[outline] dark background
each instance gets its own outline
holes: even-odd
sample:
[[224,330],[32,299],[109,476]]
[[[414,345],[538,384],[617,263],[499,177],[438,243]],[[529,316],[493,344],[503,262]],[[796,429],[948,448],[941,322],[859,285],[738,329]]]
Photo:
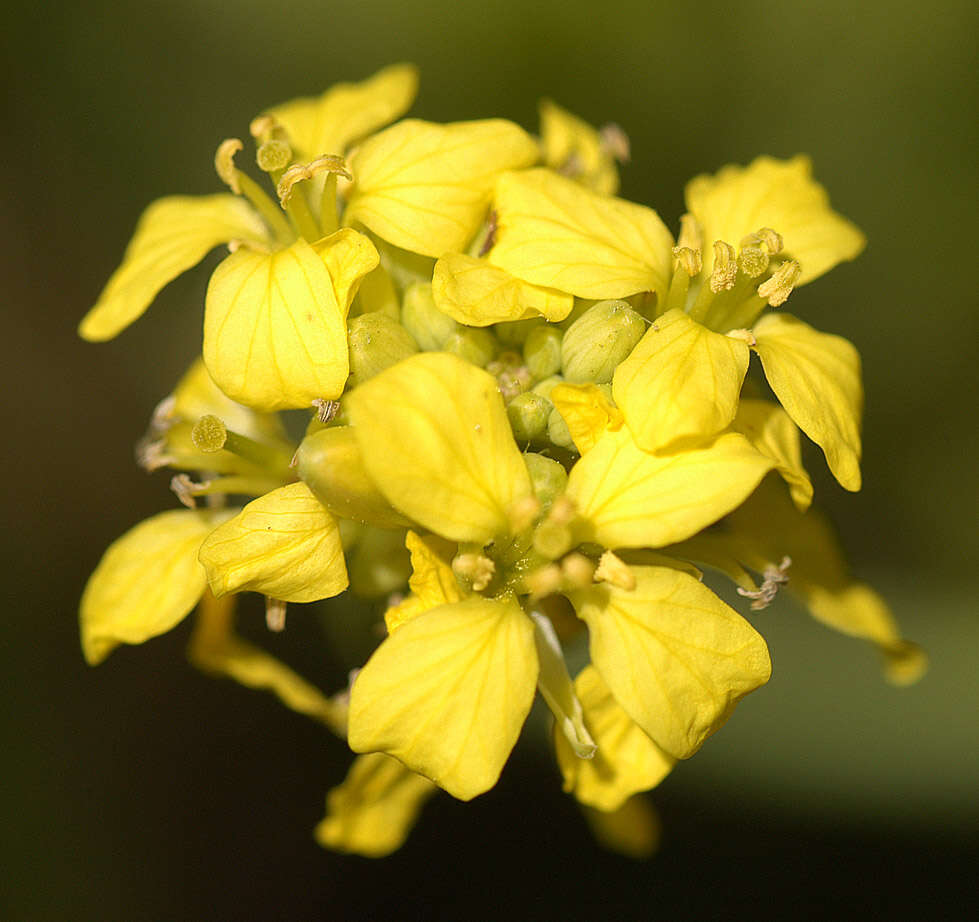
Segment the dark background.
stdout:
[[[974,2],[767,3],[563,2],[202,2],[173,0],[124,7],[112,2],[5,7],[0,251],[3,262],[4,528],[1,547],[7,600],[2,643],[0,917],[20,920],[510,918],[960,918],[973,912],[979,817],[976,549],[976,86],[973,59],[979,22]],[[791,310],[819,328],[848,336],[862,350],[867,393],[865,489],[854,497],[834,487],[813,454],[818,500],[834,514],[858,572],[885,591],[908,634],[929,648],[933,669],[919,685],[902,691],[883,684],[872,650],[828,632],[788,605],[770,609],[758,623],[773,648],[775,678],[742,705],[726,729],[652,794],[664,824],[663,850],[650,862],[634,863],[597,850],[545,752],[530,739],[513,757],[498,788],[468,805],[434,799],[405,849],[383,863],[325,853],[311,840],[326,790],[342,779],[349,757],[340,743],[263,695],[197,675],[183,660],[186,628],[139,648],[121,649],[96,671],[84,666],[77,643],[76,599],[105,546],[137,521],[172,503],[165,476],[145,477],[132,464],[132,445],[198,347],[205,269],[168,287],[144,320],[109,345],[83,345],[73,330],[116,265],[143,205],[165,193],[217,191],[210,161],[217,144],[270,104],[368,74],[397,59],[420,64],[423,86],[413,114],[438,120],[506,116],[534,129],[537,97],[547,95],[596,123],[617,120],[632,138],[634,163],[624,170],[623,195],[654,206],[675,229],[687,177],[762,154],[810,153],[836,207],[868,233],[867,253],[792,296]],[[329,652],[318,626],[297,610],[284,637],[263,641],[330,691],[348,665]]]

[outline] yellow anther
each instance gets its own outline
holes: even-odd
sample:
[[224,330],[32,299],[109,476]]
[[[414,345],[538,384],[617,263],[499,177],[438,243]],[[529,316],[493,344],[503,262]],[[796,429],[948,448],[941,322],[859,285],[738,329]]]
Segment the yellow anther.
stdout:
[[312,401],[312,405],[316,410],[317,420],[321,423],[326,424],[336,417],[340,409],[340,402],[336,400],[329,400],[322,398],[317,398]]
[[548,515],[548,520],[557,524],[570,524],[576,515],[576,508],[574,502],[564,494],[555,500],[550,509]]
[[631,147],[629,138],[622,128],[617,123],[608,123],[599,128],[602,150],[621,163],[628,163],[631,158]]
[[680,232],[677,241],[677,246],[699,251],[702,252],[704,245],[702,228],[696,218],[692,214],[686,213],[680,217]]
[[275,632],[280,632],[284,630],[286,621],[287,602],[266,596],[266,622],[268,630]]
[[560,563],[564,587],[570,589],[579,589],[584,588],[591,584],[595,570],[595,565],[591,560],[582,554],[576,552],[566,555]]
[[758,295],[767,299],[770,306],[777,307],[785,303],[802,272],[800,264],[794,260],[787,260],[779,265],[772,276],[758,288]]
[[540,599],[559,591],[563,581],[561,568],[557,564],[551,563],[535,570],[527,574],[524,579],[525,586],[533,599]]
[[688,276],[692,277],[700,273],[702,266],[702,255],[700,249],[694,249],[684,246],[675,246],[672,251],[680,267],[685,271]]
[[515,502],[510,508],[509,517],[511,528],[514,534],[519,534],[531,528],[541,513],[541,502],[534,496],[525,496]]
[[452,569],[456,576],[470,585],[473,591],[478,592],[486,588],[491,581],[495,573],[495,564],[491,559],[481,554],[469,553],[464,553],[456,556],[452,562]]
[[196,509],[195,489],[198,485],[185,473],[181,473],[176,475],[171,479],[170,488],[182,504],[188,508],[192,509]]
[[349,180],[352,178],[342,157],[331,155],[325,155],[319,157],[307,164],[295,164],[287,169],[281,178],[276,189],[280,201],[283,207],[287,204],[292,195],[292,190],[296,183],[309,180],[321,173],[334,173]]
[[607,582],[616,587],[627,591],[633,590],[636,585],[636,579],[630,567],[610,550],[606,550],[599,561],[598,567],[594,571],[594,581]]
[[223,141],[217,149],[214,162],[216,171],[220,179],[236,194],[241,194],[241,190],[236,167],[234,163],[234,155],[243,148],[242,142],[236,138],[230,138]]
[[741,328],[729,331],[725,334],[727,337],[745,342],[750,347],[754,347],[757,343],[755,336],[751,330]]
[[767,227],[762,227],[755,233],[759,240],[764,243],[768,251],[769,255],[775,255],[783,250],[783,239],[781,235],[771,228]]
[[737,267],[736,254],[733,246],[723,241],[718,240],[713,243],[714,257],[714,265],[709,282],[710,290],[716,294],[723,290],[728,290],[734,286],[737,273]]
[[273,115],[265,114],[257,117],[252,120],[249,126],[249,131],[252,137],[260,142],[264,142],[274,138],[282,138],[284,135],[284,131]]
[[284,169],[288,166],[292,156],[292,150],[289,144],[285,141],[273,138],[266,141],[259,146],[256,155],[256,163],[262,171],[268,173]]

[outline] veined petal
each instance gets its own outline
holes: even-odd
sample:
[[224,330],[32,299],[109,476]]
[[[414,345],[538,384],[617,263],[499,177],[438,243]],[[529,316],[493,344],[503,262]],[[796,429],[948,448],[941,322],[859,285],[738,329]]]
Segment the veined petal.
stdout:
[[676,448],[678,444],[708,441],[729,425],[736,412],[741,388],[749,363],[750,351],[745,342],[711,331],[677,308],[658,317],[625,361],[618,366],[613,379],[613,394],[639,446],[647,451],[654,452]]
[[254,591],[287,602],[309,602],[337,595],[346,588],[348,581],[338,527],[335,519],[316,499],[305,483],[299,482],[279,488],[251,502],[236,516],[211,533],[200,548],[200,561],[206,570],[211,591],[218,597],[231,592]]
[[775,468],[789,486],[793,501],[802,513],[809,508],[813,495],[812,483],[802,463],[799,433],[798,427],[781,407],[767,400],[751,399],[741,399],[733,426],[738,431],[745,435],[755,448],[774,462]]
[[97,665],[120,643],[137,644],[168,631],[181,621],[196,605],[206,586],[205,572],[198,562],[197,553],[206,535],[231,512],[219,513],[180,509],[159,514],[140,523],[110,545],[86,585],[80,607],[81,642],[85,658],[90,665]]
[[767,314],[759,320],[752,331],[757,342],[754,348],[760,358],[769,383],[785,410],[803,432],[823,449],[831,471],[844,488],[855,492],[861,488],[860,458],[861,454],[860,422],[863,400],[859,352],[843,337],[821,333],[789,314]]
[[625,422],[622,412],[607,399],[601,389],[593,384],[578,385],[562,383],[553,388],[550,393],[550,399],[566,423],[575,446],[581,454],[585,454],[595,446],[606,430],[619,430]]
[[623,710],[668,754],[677,758],[689,758],[727,719],[740,698],[769,680],[771,665],[766,643],[750,624],[693,577],[674,568],[633,567],[637,586],[628,591],[605,583],[568,594],[578,614],[589,626],[591,659]]
[[297,160],[309,160],[324,154],[343,154],[350,145],[400,116],[410,107],[417,93],[418,79],[417,68],[409,64],[396,64],[383,69],[368,79],[359,83],[338,83],[318,97],[302,97],[274,107],[268,111],[285,129]]
[[706,245],[704,271],[709,273],[713,267],[712,243],[720,239],[736,247],[743,237],[768,226],[782,235],[785,255],[801,263],[802,273],[796,284],[801,285],[823,274],[841,261],[854,259],[864,248],[865,238],[855,225],[831,209],[825,189],[812,178],[812,166],[808,157],[797,156],[785,162],[763,155],[746,167],[729,165],[714,175],[699,175],[688,183],[686,190],[687,209],[701,224]]
[[597,743],[597,750],[593,758],[586,760],[577,757],[562,734],[555,730],[554,739],[557,758],[564,781],[564,791],[574,794],[578,801],[604,811],[615,811],[633,794],[653,788],[665,778],[675,763],[623,710],[594,666],[588,665],[575,679],[574,688],[584,710],[585,722]]
[[207,291],[203,350],[205,364],[218,386],[232,399],[261,410],[309,407],[314,399],[333,399],[341,394],[349,372],[344,310],[337,303],[332,280],[323,259],[301,238],[286,249],[268,254],[239,249],[216,268]]
[[574,502],[584,525],[581,540],[592,541],[606,547],[658,547],[685,539],[720,518],[745,500],[773,464],[737,433],[724,434],[708,447],[665,456],[651,455],[639,449],[626,427],[617,432],[606,432],[591,451],[577,462],[570,472],[566,493]]
[[623,298],[641,292],[655,291],[665,295],[671,274],[673,237],[653,210],[618,198],[599,195],[549,170],[537,169],[503,175],[497,184],[495,198],[497,217],[496,242],[488,257],[493,264],[530,283],[597,300]]
[[374,270],[379,264],[379,255],[376,248],[367,236],[349,228],[342,229],[316,242],[313,246],[325,264],[333,285],[334,296],[345,318],[348,314],[350,306],[357,293],[362,279]]
[[472,326],[482,326],[527,318],[540,314],[550,321],[559,322],[567,317],[573,306],[573,295],[529,284],[490,264],[487,260],[474,258],[462,253],[445,254],[436,264],[432,281],[432,292],[437,308],[462,323]]
[[114,272],[95,305],[80,323],[79,336],[90,341],[103,341],[111,339],[142,315],[161,289],[179,275],[199,262],[214,247],[235,239],[264,244],[268,243],[268,231],[256,212],[242,199],[226,194],[199,197],[177,196],[160,199],[150,205],[143,213],[118,269]]
[[539,103],[541,144],[545,166],[573,178],[587,187],[602,195],[613,195],[618,191],[619,179],[614,157],[607,149],[599,132],[583,120],[546,98]]
[[346,401],[368,473],[395,507],[430,530],[452,540],[485,542],[509,529],[508,513],[516,500],[532,493],[529,475],[511,433],[506,413],[494,377],[445,352],[417,354],[383,371],[351,392]]
[[382,857],[396,850],[403,844],[415,822],[423,805],[438,789],[429,779],[411,771],[396,759],[381,753],[372,753],[356,757],[344,782],[327,794],[327,814],[314,831],[317,842],[324,847],[369,857]]
[[407,533],[405,544],[411,555],[412,575],[409,579],[409,586],[411,590],[427,608],[431,608],[460,601],[462,596],[450,563],[454,550],[454,546],[436,536],[421,537],[410,529]]
[[359,222],[395,246],[432,257],[464,249],[485,216],[496,177],[505,170],[527,167],[538,159],[537,144],[518,126],[505,120],[497,119],[443,125],[408,119],[370,138],[354,153],[349,166],[354,177],[344,218],[345,223]]
[[641,860],[651,857],[658,849],[661,837],[661,821],[655,808],[648,798],[635,794],[627,800],[615,811],[607,812],[584,806],[583,811],[586,820],[597,843],[604,848],[632,859]]
[[514,600],[498,601],[475,597],[435,609],[405,624],[384,641],[355,679],[350,696],[349,746],[356,752],[384,751],[428,777],[459,799],[468,800],[494,786],[532,704],[538,669],[533,623]]

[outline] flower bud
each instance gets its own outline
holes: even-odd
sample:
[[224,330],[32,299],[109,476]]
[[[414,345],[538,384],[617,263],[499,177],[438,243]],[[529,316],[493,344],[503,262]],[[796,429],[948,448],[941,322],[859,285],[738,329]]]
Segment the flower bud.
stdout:
[[544,324],[543,317],[532,317],[527,319],[498,323],[494,325],[494,332],[501,343],[505,346],[511,348],[521,348],[531,331]]
[[357,384],[362,383],[387,368],[417,352],[418,348],[413,338],[400,323],[381,312],[370,312],[350,319],[348,323],[348,340],[351,372]]
[[492,361],[498,350],[498,341],[488,329],[473,327],[460,326],[446,339],[442,350],[456,355],[468,362],[479,367],[484,367]]
[[457,322],[435,306],[431,285],[427,283],[416,283],[409,286],[404,294],[401,316],[402,323],[423,351],[437,351],[442,349],[449,336],[457,329]]
[[335,426],[320,430],[304,438],[295,455],[296,472],[322,504],[336,516],[386,528],[411,524],[392,507],[365,470],[358,443],[352,427]]
[[568,478],[565,468],[557,461],[535,452],[528,452],[523,454],[523,460],[528,470],[535,493],[542,506],[546,508],[560,495],[564,492]]
[[564,418],[556,408],[551,411],[548,420],[548,438],[556,446],[567,449],[571,451],[577,451],[568,426]]
[[645,333],[646,325],[642,317],[623,301],[607,300],[596,304],[582,315],[567,331],[562,342],[562,370],[567,381],[574,383],[594,382],[600,384],[610,382],[616,367],[626,358]]
[[550,377],[560,371],[562,359],[561,352],[561,346],[563,335],[560,329],[551,325],[539,325],[530,331],[524,343],[523,349],[524,363],[534,379],[538,381]]
[[514,437],[517,442],[526,442],[539,439],[546,436],[549,416],[554,407],[548,399],[532,392],[525,392],[514,397],[507,407],[507,412]]
[[532,387],[532,392],[539,395],[550,399],[551,391],[558,385],[564,382],[564,378],[560,374],[555,374],[540,381]]

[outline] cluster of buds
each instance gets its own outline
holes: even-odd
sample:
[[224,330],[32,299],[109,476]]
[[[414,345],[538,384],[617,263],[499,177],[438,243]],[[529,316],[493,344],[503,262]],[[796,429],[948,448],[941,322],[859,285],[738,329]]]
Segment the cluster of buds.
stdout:
[[[89,341],[112,338],[145,311],[161,287],[223,242],[232,250],[209,279],[201,355],[156,412],[138,454],[145,469],[171,467],[178,508],[143,521],[109,548],[86,587],[81,606],[82,650],[94,665],[121,643],[138,643],[168,630],[197,609],[189,654],[200,667],[276,693],[286,705],[323,722],[359,753],[345,782],[330,793],[317,837],[327,847],[383,855],[401,844],[425,799],[439,787],[466,801],[495,785],[538,692],[553,715],[553,743],[564,788],[584,805],[603,840],[637,852],[650,845],[641,793],[653,787],[725,722],[737,702],[771,676],[769,650],[757,629],[702,582],[704,568],[730,579],[755,612],[768,606],[783,586],[824,623],[877,645],[892,680],[911,682],[925,666],[922,653],[902,637],[875,591],[851,578],[828,525],[810,506],[814,490],[802,462],[800,431],[820,447],[843,488],[859,489],[861,386],[858,354],[851,344],[778,311],[792,291],[863,249],[861,232],[831,209],[805,158],[757,161],[691,180],[677,240],[652,209],[615,197],[628,140],[616,126],[596,129],[551,102],[542,103],[539,136],[501,119],[443,125],[400,118],[415,97],[415,69],[397,65],[367,80],[274,107],[251,123],[258,169],[268,175],[272,195],[234,163],[242,141],[223,141],[214,162],[231,194],[161,199],[144,213],[122,264],[79,329]],[[331,697],[234,631],[236,599],[243,592],[263,595],[269,629],[284,630],[288,605],[320,602],[349,591],[376,607],[384,640]],[[746,383],[752,351],[764,372]]]

